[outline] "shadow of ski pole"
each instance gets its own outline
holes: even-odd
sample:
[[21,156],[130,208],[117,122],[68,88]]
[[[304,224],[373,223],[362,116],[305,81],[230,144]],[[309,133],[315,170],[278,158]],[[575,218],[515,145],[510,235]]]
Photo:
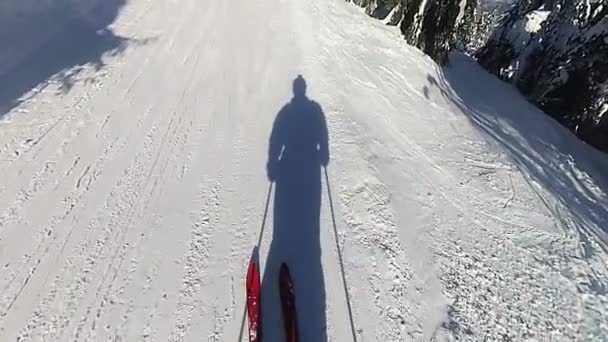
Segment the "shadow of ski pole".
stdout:
[[[259,247],[262,240],[268,214],[268,210],[273,186],[274,183],[271,182],[268,190],[263,218],[261,225],[257,243],[254,247],[252,253],[250,260],[256,262],[259,266]],[[245,324],[247,313],[247,304],[246,301],[243,310],[239,332],[238,342],[242,342],[244,332]]]
[[337,253],[342,278],[343,286],[346,298],[348,312],[353,341],[353,342],[357,342],[356,331],[353,316],[350,295],[347,284],[346,276],[345,275],[344,266],[341,248],[339,242],[339,238],[335,216],[333,202],[329,180],[327,169],[328,168],[324,167],[324,171],[329,202],[330,209],[332,220]]

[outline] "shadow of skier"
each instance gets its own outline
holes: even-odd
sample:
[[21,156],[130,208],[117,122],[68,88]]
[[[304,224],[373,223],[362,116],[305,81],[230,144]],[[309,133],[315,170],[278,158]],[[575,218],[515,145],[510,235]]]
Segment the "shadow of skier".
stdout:
[[306,82],[302,76],[298,76],[293,83],[294,97],[277,114],[269,141],[267,172],[269,180],[276,182],[274,201],[273,235],[265,267],[262,292],[262,315],[264,323],[263,339],[270,341],[285,341],[278,285],[279,269],[282,262],[289,264],[295,289],[300,341],[310,341],[321,342],[327,340],[326,327],[324,278],[321,261],[320,230],[321,184],[321,167],[327,165],[329,160],[328,145],[328,136],[325,116],[319,104],[306,97]]

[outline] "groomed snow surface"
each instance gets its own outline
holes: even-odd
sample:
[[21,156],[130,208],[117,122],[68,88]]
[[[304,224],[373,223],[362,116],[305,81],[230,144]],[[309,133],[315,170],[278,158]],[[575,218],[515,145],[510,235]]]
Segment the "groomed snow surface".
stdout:
[[[57,1],[46,13],[27,1],[3,1],[1,27],[0,129],[0,341],[237,341],[243,321],[245,271],[261,230],[269,186],[267,171],[268,153],[282,155],[259,250],[263,281],[264,341],[283,341],[276,285],[279,263],[289,262],[296,287],[302,341],[349,341],[354,340],[332,223],[335,218],[357,341],[608,341],[608,158],[583,144],[555,122],[526,102],[512,87],[487,74],[469,58],[455,53],[448,68],[441,68],[417,50],[405,44],[397,31],[363,15],[357,7],[340,0],[211,1],[91,0],[82,8],[77,1]],[[328,180],[308,146],[323,140],[323,116],[329,133]],[[306,79],[308,99],[292,97],[292,81],[300,74]]]

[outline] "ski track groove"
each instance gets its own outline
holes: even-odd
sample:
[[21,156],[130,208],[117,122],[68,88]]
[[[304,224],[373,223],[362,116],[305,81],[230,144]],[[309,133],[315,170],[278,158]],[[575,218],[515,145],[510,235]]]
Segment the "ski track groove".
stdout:
[[[182,127],[182,117],[180,117],[180,121],[176,124],[176,128],[171,136],[169,145],[172,146],[172,150],[168,151],[164,164],[160,169],[155,181],[154,182],[148,198],[152,200],[162,196],[162,189],[158,189],[159,180],[163,179],[166,171],[172,158],[176,158],[184,153],[184,146],[188,145],[190,132],[193,129],[192,120],[185,130],[178,130],[177,127]],[[124,280],[123,278],[120,288],[115,295],[119,295],[123,293],[127,285],[131,283],[132,277],[138,269],[137,257],[138,253],[135,253],[135,257],[131,261],[131,268]],[[124,335],[124,331],[127,327],[128,320],[125,318],[114,336],[115,339],[119,339]],[[147,234],[141,233],[138,240],[130,247],[133,251],[139,247],[146,238]],[[133,310],[133,303],[130,299],[127,311],[120,317],[129,317],[129,313]],[[149,202],[144,202],[141,206],[143,212],[149,205]],[[110,284],[113,284],[116,279],[116,273]],[[178,148],[182,154],[174,153]],[[110,292],[112,286],[109,286],[107,292]],[[116,269],[118,273],[121,266]],[[160,145],[165,147],[165,142]],[[162,184],[166,184],[166,180]],[[100,312],[97,316],[101,316]],[[172,163],[175,165],[178,163]]]
[[[181,286],[177,296],[177,302],[174,314],[175,322],[167,340],[172,342],[183,341],[190,327],[195,312],[200,309],[202,302],[198,297],[201,290],[206,285],[204,280],[206,271],[209,267],[211,252],[211,241],[215,239],[216,229],[220,221],[219,210],[221,201],[222,191],[225,187],[222,176],[223,166],[218,164],[217,178],[214,182],[213,176],[201,181],[197,198],[202,201],[199,212],[192,217],[192,224],[188,249],[184,261],[184,274],[181,281]],[[225,154],[224,150],[227,146],[223,140],[216,141],[216,139],[226,139],[227,137],[224,131],[220,130],[205,138],[203,144],[215,144],[218,148],[218,152],[207,158],[209,164],[213,165],[214,157]],[[214,114],[206,127],[217,127],[220,116]]]
[[[366,145],[362,142],[352,144],[351,141],[362,135],[350,132],[357,129],[351,121],[340,112],[334,112],[330,117],[330,127],[341,127],[349,130],[340,135],[338,141],[334,141],[335,149],[354,154],[357,158],[350,157],[351,160],[360,160],[366,163],[369,169],[366,179],[347,178],[342,180],[343,184],[338,192],[339,204],[346,227],[340,234],[342,242],[340,244],[343,251],[353,243],[360,247],[352,246],[348,254],[359,253],[362,248],[369,261],[364,265],[357,262],[347,262],[347,281],[350,277],[348,269],[354,269],[354,265],[367,268],[363,273],[368,275],[366,279],[374,295],[375,311],[385,328],[375,327],[376,332],[371,332],[376,339],[389,341],[418,340],[422,335],[422,326],[411,322],[417,322],[410,306],[412,303],[404,298],[414,299],[420,295],[422,283],[410,268],[407,257],[404,252],[404,247],[400,241],[389,194],[382,184],[373,176],[376,172],[371,167],[374,158],[361,147]],[[358,311],[355,305],[355,318]]]
[[[32,148],[38,146],[42,140],[48,137],[51,132],[55,131],[60,123],[65,123],[68,118],[73,119],[77,114],[76,110],[81,111],[83,110],[81,106],[81,103],[90,101],[93,95],[88,89],[84,94],[77,96],[70,105],[65,108],[66,109],[65,114],[49,118],[42,122],[41,124],[37,123],[38,128],[42,130],[36,139],[29,137],[21,141],[28,141],[31,143],[25,144],[21,144],[21,147],[26,147],[26,149],[20,149],[16,147],[4,146],[6,147],[0,150],[14,151],[12,153],[19,158],[12,159],[5,167],[8,168],[16,161],[26,157],[28,153],[32,151]],[[37,148],[32,159],[37,158],[42,148]],[[28,134],[29,130],[23,130],[17,134]],[[51,122],[55,122],[46,128],[45,124]],[[82,69],[90,70],[90,67],[86,67]],[[55,97],[54,95],[50,95],[47,97]],[[17,139],[13,141],[17,144]],[[55,82],[46,82],[50,84]],[[57,113],[61,113],[61,111],[56,111]],[[101,90],[101,88],[97,88],[97,90]],[[50,113],[45,113],[43,114],[47,115]]]
[[[152,337],[152,320],[154,319],[159,307],[161,299],[157,298],[152,306],[152,308],[147,316],[146,321],[142,329],[141,336],[143,341],[147,342],[151,341]],[[144,286],[143,291],[144,295],[148,293],[152,287],[152,283],[155,278],[158,274],[158,264],[156,263],[151,267],[151,271],[147,275],[146,285]],[[166,294],[161,298],[166,299]]]
[[186,257],[185,256],[184,274],[182,280],[182,285],[178,295],[178,300],[175,314],[176,320],[172,331],[169,337],[169,341],[173,342],[183,340],[189,327],[194,312],[201,303],[197,296],[201,287],[210,256],[209,249],[210,241],[218,224],[217,209],[219,205],[219,198],[222,187],[221,178],[211,189],[208,194],[204,184],[199,197],[205,199],[200,211],[191,229],[191,236]]
[[[11,219],[15,213],[23,207],[23,203],[32,198],[35,193],[39,188],[40,184],[49,183],[40,178],[45,175],[43,175],[39,172],[30,183],[32,186],[33,191],[21,191],[22,196],[19,196],[16,203],[3,214],[2,218],[5,223],[7,219]],[[35,310],[33,319],[20,334],[19,340],[23,340],[27,338],[30,332],[34,329],[37,324],[36,323],[40,318],[40,312]],[[58,120],[49,128],[36,140],[28,140],[28,142],[34,141],[33,146],[38,145],[51,131],[57,127],[59,123],[63,121],[66,117],[63,117]],[[40,305],[44,306],[46,302],[52,301],[55,297],[57,292],[56,288],[60,283],[59,277],[58,275],[53,283],[55,287],[49,291],[49,297],[44,298]],[[76,184],[75,190],[81,187],[85,179],[91,171],[91,165],[89,165],[81,175]],[[38,263],[31,270],[18,293],[20,293],[27,284],[35,271],[37,266],[42,259],[38,259]],[[76,157],[71,167],[64,175],[64,177],[68,177],[80,162],[80,157]],[[6,315],[13,303],[18,299],[19,295],[18,294],[13,299],[7,311],[2,314]],[[61,254],[71,234],[71,230],[62,246],[60,254]],[[100,130],[108,123],[110,116],[107,116]],[[74,207],[73,203],[64,216],[67,216]],[[91,180],[89,180],[86,186],[87,191],[91,185]],[[184,163],[182,176],[188,166]],[[183,136],[183,141],[187,141],[188,137],[187,134]],[[65,141],[61,146],[65,146],[70,141]],[[19,153],[21,159],[25,154],[23,153]],[[76,135],[72,134],[72,138],[78,137]],[[32,258],[28,256],[26,262]],[[190,128],[192,128],[192,122],[190,122]],[[55,189],[60,185],[57,183]],[[155,165],[158,161],[158,157],[155,162]],[[165,170],[167,166],[167,163],[165,163]],[[77,197],[82,197],[82,193]],[[85,268],[85,274],[88,273]],[[162,172],[164,173],[164,168]]]
[[[77,205],[89,189],[96,178],[100,174],[94,172],[92,177],[88,180],[84,191],[76,194],[75,198],[71,198],[72,194],[70,194],[62,201],[67,204],[67,209],[61,216],[55,217],[51,223],[49,232],[56,226],[69,216],[72,211]],[[58,262],[60,257],[62,256],[65,248],[74,230],[74,225],[72,225],[66,236],[56,257],[56,262]],[[117,141],[114,141],[99,157],[96,164],[103,164],[107,156],[113,149]],[[19,338],[21,339],[25,339],[37,325],[35,322],[31,322],[26,326],[29,328],[22,331]],[[40,316],[42,309],[40,307],[34,312],[38,313],[34,316]],[[56,289],[52,287],[51,296],[54,297]],[[45,250],[47,253],[50,246],[47,246]],[[41,259],[48,258],[45,254]],[[78,189],[76,187],[73,192]],[[34,321],[37,317],[33,317]]]
[[[88,191],[89,186],[90,188],[91,182],[92,181],[89,181],[87,187],[86,187]],[[65,242],[64,240],[64,245],[62,247],[62,252],[64,247],[65,249],[65,243],[67,243],[67,238]],[[23,336],[27,336],[28,333],[26,331],[25,333],[21,335]],[[70,233],[69,232],[68,237],[71,235],[71,230]],[[107,149],[106,152],[108,152]],[[162,143],[161,146],[162,148]],[[72,207],[73,209],[73,206]],[[86,271],[85,272],[86,274]],[[89,310],[90,312],[90,309]],[[86,322],[86,319],[85,320]]]
[[[115,251],[108,264],[110,266],[101,281],[97,294],[101,293],[101,284],[106,283],[107,276],[109,275],[111,266],[115,264],[118,258],[117,265],[113,267],[111,277],[97,307],[95,317],[101,317],[108,298],[113,289],[113,285],[118,277],[120,270],[125,259],[126,253],[137,246],[142,237],[132,246],[130,243],[124,244],[127,233],[134,228],[135,210],[138,208],[143,209],[145,206],[145,197],[138,193],[138,199],[131,209],[123,223],[124,228],[118,242]],[[141,191],[148,193],[147,199],[153,195],[158,182],[153,182],[151,190],[146,190],[150,185],[153,172],[156,170],[159,161],[167,145],[174,147],[172,144],[167,144],[167,140],[170,140],[175,135],[182,120],[180,115],[178,122],[174,123],[178,111],[174,111],[172,118],[167,126],[167,130],[160,141],[158,150],[155,154],[154,160],[145,178]],[[166,164],[161,168],[159,177],[162,177]],[[122,285],[123,286],[130,281],[130,277],[127,276]],[[92,325],[96,325],[94,317],[93,319]],[[127,274],[132,275],[133,270]]]
[[[0,217],[0,228],[16,216],[17,213],[22,210],[28,201],[35,199],[37,194],[46,186],[50,183],[50,179],[47,181],[46,173],[40,171],[32,176],[29,190],[22,189],[18,191],[25,193],[24,199],[17,196],[16,202],[6,210],[3,213]],[[75,129],[70,130],[70,134],[68,139],[64,139],[52,156],[48,158],[45,167],[45,171],[48,171],[48,163],[54,163],[55,160],[60,160],[60,158],[64,153],[65,146],[78,137],[82,128],[85,127],[86,120],[81,120],[81,124]],[[32,146],[36,146],[45,137],[62,122],[65,123],[70,122],[76,117],[77,113],[75,109],[69,109],[66,114],[59,119],[38,138]],[[56,184],[56,187],[60,185],[60,181],[55,180]],[[23,173],[23,169],[17,172],[19,173]]]
[[[66,204],[65,210],[62,214],[53,216],[48,225],[42,225],[43,230],[37,234],[39,241],[32,256],[26,256],[25,263],[19,267],[27,267],[28,260],[37,260],[33,266],[29,267],[30,271],[27,277],[7,308],[0,316],[0,318],[6,316],[31,278],[34,274],[42,260],[48,260],[48,252],[51,247],[50,243],[55,239],[51,240],[51,236],[56,226],[63,222],[70,214],[80,200],[88,191],[98,176],[98,172],[92,172],[92,176],[87,181],[85,189],[77,194],[78,186],[61,201]],[[101,154],[95,164],[102,165],[108,155],[111,151],[114,144],[110,144],[110,147]],[[71,228],[59,253],[60,255],[74,227]],[[11,286],[13,279],[5,286],[4,293]],[[79,180],[79,183],[83,181],[84,176],[83,174]],[[42,254],[39,251],[44,250]],[[90,170],[91,166],[87,168]],[[73,195],[75,198],[71,199]]]

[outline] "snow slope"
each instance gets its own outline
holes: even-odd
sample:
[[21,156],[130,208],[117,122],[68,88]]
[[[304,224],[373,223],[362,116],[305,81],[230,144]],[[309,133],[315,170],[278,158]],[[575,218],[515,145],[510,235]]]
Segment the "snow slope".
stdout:
[[[80,49],[63,49],[50,68],[29,68],[42,60],[34,57],[1,74],[0,173],[0,341],[236,341],[242,324],[246,265],[260,234],[269,189],[266,168],[269,138],[277,112],[292,99],[292,80],[300,73],[308,82],[308,96],[322,106],[329,131],[330,160],[319,203],[304,202],[296,193],[283,198],[303,207],[321,205],[318,237],[272,225],[281,211],[272,194],[259,257],[265,273],[265,333],[269,341],[281,340],[273,282],[278,253],[292,263],[304,341],[349,341],[353,339],[333,233],[328,187],[331,192],[357,341],[539,340],[554,341],[604,340],[608,336],[607,181],[608,161],[530,105],[511,87],[500,82],[463,56],[455,56],[450,67],[442,70],[420,52],[402,42],[398,32],[360,14],[360,9],[341,1],[160,1],[132,0],[126,3],[112,24],[106,23],[88,37],[117,37],[124,46],[117,53],[116,45],[92,44]],[[268,255],[282,231],[284,238],[300,238]],[[35,89],[33,93],[18,80],[23,70]],[[47,38],[51,44],[62,40],[62,32]],[[318,244],[318,250],[306,250],[304,241]],[[290,131],[306,137],[305,125]],[[63,74],[71,75],[66,89]]]

